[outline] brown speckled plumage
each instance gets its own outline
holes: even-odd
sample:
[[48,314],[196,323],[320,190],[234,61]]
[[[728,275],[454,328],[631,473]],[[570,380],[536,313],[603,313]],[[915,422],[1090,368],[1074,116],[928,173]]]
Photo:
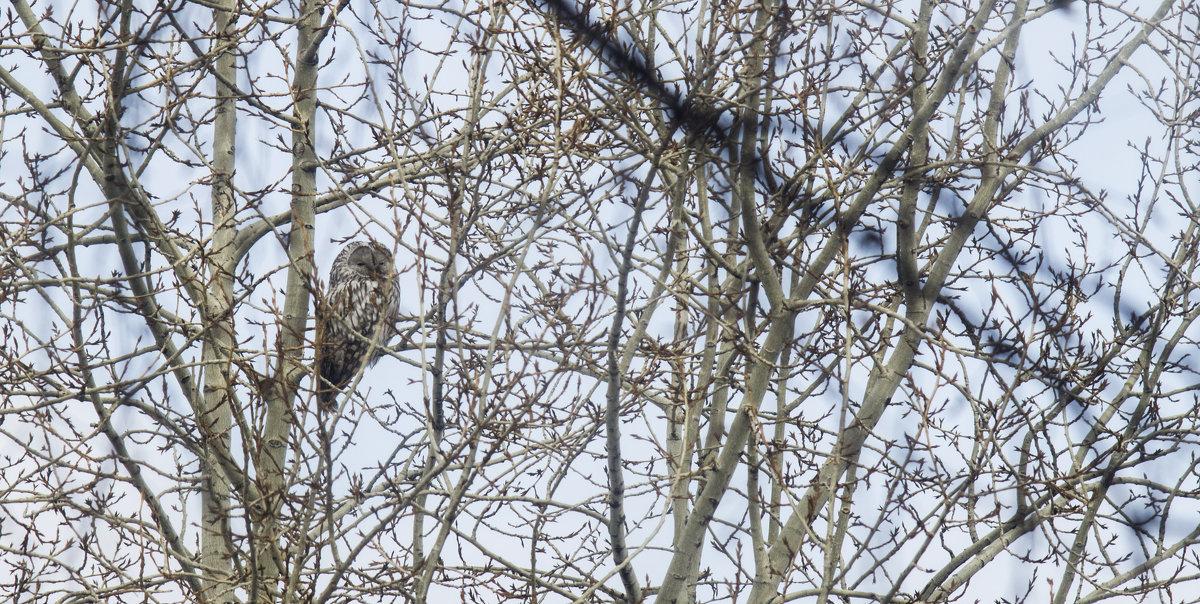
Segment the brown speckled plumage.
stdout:
[[324,303],[317,306],[316,356],[320,378],[317,387],[318,400],[322,409],[331,409],[339,390],[349,384],[362,367],[374,364],[383,354],[382,348],[394,333],[398,316],[400,291],[391,252],[379,243],[356,241],[345,246],[334,260],[329,273],[329,284]]

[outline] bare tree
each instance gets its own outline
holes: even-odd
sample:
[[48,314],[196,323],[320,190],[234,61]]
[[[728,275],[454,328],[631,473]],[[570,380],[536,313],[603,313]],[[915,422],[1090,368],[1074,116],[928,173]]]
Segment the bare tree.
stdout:
[[[1195,2],[858,2],[443,3],[10,2],[0,23],[0,449],[1,593],[18,601],[344,602],[373,601],[856,602],[1190,600],[1200,577],[1196,330],[1200,75]],[[355,377],[329,414],[316,405],[310,314],[325,297],[328,266],[342,242],[371,238],[397,254],[405,315],[381,363]]]

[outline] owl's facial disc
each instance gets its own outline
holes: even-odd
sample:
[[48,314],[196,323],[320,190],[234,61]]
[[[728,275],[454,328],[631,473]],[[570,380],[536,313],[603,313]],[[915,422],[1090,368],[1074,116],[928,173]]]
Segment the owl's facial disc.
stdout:
[[361,272],[377,279],[385,279],[388,275],[388,258],[379,251],[368,248],[364,248],[355,251],[352,257],[352,265]]

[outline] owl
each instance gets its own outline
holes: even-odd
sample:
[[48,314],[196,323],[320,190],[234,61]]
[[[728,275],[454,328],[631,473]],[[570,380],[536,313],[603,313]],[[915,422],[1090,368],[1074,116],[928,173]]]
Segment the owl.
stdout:
[[332,409],[339,390],[349,384],[362,368],[373,364],[383,355],[383,348],[394,332],[398,316],[400,291],[391,253],[379,243],[356,241],[345,246],[334,260],[329,273],[329,286],[323,303],[318,302],[316,309],[316,362],[320,377],[316,389],[319,404],[322,411]]

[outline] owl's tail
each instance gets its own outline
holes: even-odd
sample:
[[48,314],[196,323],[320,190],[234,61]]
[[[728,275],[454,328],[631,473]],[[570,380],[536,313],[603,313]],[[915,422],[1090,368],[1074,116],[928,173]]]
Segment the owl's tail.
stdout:
[[322,412],[329,412],[335,409],[336,405],[336,399],[338,392],[333,386],[327,383],[322,379],[317,391],[318,409]]
[[336,408],[336,400],[341,384],[341,375],[332,359],[323,358],[318,361],[318,369],[315,388],[318,404],[318,410],[324,413],[329,412]]

